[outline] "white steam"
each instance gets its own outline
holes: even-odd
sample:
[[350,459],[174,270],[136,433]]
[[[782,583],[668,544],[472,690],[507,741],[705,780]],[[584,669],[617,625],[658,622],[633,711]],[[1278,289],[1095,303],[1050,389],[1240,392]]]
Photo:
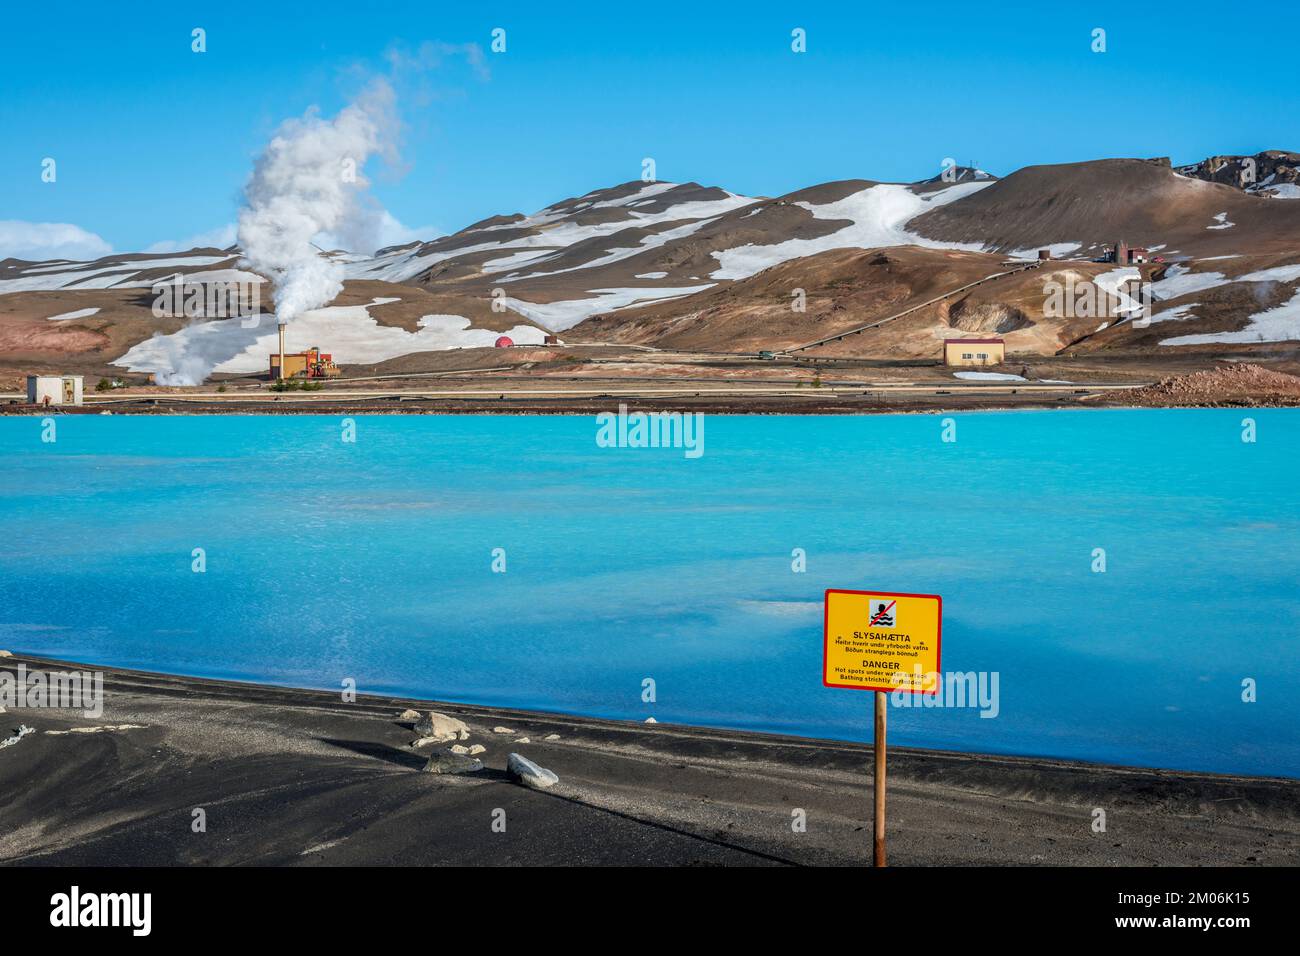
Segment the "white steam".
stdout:
[[392,154],[395,123],[393,90],[386,82],[376,81],[354,102],[329,121],[309,111],[304,117],[285,121],[257,161],[245,191],[245,205],[239,213],[238,238],[246,266],[272,280],[277,317],[282,324],[303,312],[329,304],[343,288],[343,265],[321,255],[312,240],[319,234],[362,236],[370,230],[377,211],[364,195],[369,183],[361,171],[368,158],[377,153]]

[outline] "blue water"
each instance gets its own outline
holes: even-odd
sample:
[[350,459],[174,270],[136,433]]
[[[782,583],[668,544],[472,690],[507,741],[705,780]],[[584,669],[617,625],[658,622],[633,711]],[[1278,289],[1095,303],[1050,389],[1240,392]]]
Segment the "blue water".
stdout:
[[[336,689],[350,676],[361,691],[860,740],[870,739],[870,694],[821,686],[821,599],[825,587],[940,593],[944,599],[943,670],[999,672],[1000,715],[989,720],[970,708],[894,710],[890,740],[899,744],[1300,777],[1300,497],[1296,493],[1300,411],[1090,411],[957,414],[957,442],[940,442],[941,416],[707,417],[704,456],[690,461],[681,450],[600,449],[593,417],[361,416],[351,445],[334,417],[58,417],[57,443],[42,443],[40,418],[0,418],[0,647],[42,655],[187,674]],[[1257,420],[1258,441],[1240,441],[1243,415]],[[1241,701],[1243,678],[1258,681],[1258,702]],[[791,572],[793,548],[807,551],[807,573]],[[492,573],[492,549],[505,548],[507,573]],[[206,573],[191,571],[192,548],[206,549]],[[657,701],[641,701],[645,677],[656,681]],[[1091,571],[1097,547],[1106,549],[1106,573]]]

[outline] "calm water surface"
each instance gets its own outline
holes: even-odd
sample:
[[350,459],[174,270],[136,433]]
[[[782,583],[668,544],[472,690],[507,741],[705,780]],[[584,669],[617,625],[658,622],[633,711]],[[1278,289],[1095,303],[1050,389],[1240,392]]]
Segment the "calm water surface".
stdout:
[[[337,689],[350,676],[362,691],[861,740],[870,739],[870,694],[821,686],[821,599],[826,586],[943,594],[945,671],[998,671],[1000,715],[983,720],[976,709],[894,710],[890,739],[904,745],[1069,757],[1179,768],[1300,776],[1300,495],[1296,495],[1300,413],[1294,410],[1092,411],[957,414],[957,442],[940,442],[941,416],[707,417],[703,458],[687,459],[681,450],[600,449],[593,417],[358,416],[356,443],[341,442],[338,417],[58,417],[57,443],[42,443],[40,418],[0,418],[0,647],[42,655],[196,675]],[[1241,418],[1257,420],[1258,441],[1241,442]],[[1258,703],[1242,703],[1242,679],[1258,681]],[[206,550],[207,573],[191,572],[193,548]],[[507,573],[492,573],[492,549],[505,549]],[[791,572],[794,548],[807,552],[807,573]],[[657,702],[641,701],[643,678],[656,680]],[[1092,572],[1094,548],[1106,549],[1106,573]]]

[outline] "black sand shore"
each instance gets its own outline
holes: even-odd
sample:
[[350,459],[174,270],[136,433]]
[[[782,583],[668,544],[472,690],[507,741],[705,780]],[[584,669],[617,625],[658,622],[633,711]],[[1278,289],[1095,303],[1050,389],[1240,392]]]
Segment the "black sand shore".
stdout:
[[[0,752],[0,863],[41,865],[640,864],[709,865],[861,865],[870,863],[871,749],[865,745],[664,725],[651,725],[371,696],[345,704],[337,694],[104,669],[105,713],[94,719],[70,710],[10,709],[0,720],[6,738],[22,723],[36,730]],[[1290,865],[1300,858],[1300,781],[1121,768],[1066,761],[899,749],[890,752],[889,841],[892,865]],[[464,745],[483,744],[485,770],[464,777],[420,773],[432,748],[411,749],[415,733],[396,716],[408,706],[464,719],[472,733]],[[510,780],[503,768],[513,750],[558,773],[561,782],[551,790],[532,790]],[[12,656],[0,660],[0,671],[27,667],[59,672],[77,665]],[[1093,832],[1094,807],[1106,811],[1106,833]],[[206,811],[206,832],[193,832],[194,809]],[[791,827],[796,809],[806,812],[806,833]],[[505,833],[493,829],[504,810]]]

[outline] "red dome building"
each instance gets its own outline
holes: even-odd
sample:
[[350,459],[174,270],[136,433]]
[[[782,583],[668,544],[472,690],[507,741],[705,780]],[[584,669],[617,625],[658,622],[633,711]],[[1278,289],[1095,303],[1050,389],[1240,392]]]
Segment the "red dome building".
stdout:
[[503,335],[496,339],[495,344],[495,348],[506,348],[513,347],[515,343],[513,341],[509,336]]

